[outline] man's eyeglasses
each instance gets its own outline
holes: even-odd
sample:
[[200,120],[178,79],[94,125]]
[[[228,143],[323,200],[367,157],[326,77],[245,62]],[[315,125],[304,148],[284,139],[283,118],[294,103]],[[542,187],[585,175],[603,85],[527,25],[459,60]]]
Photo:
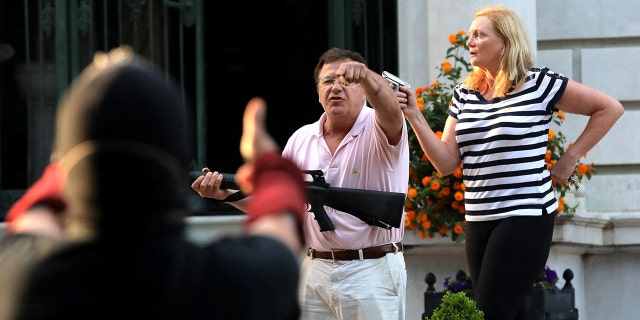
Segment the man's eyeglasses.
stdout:
[[356,83],[347,81],[343,77],[337,78],[330,77],[327,77],[320,79],[317,85],[326,88],[331,88],[336,82],[336,81],[344,88],[348,87],[352,87],[356,85]]

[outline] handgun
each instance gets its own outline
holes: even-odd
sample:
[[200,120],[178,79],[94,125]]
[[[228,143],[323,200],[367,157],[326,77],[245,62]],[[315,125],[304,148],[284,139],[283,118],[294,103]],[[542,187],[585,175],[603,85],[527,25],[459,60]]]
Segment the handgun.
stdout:
[[387,71],[383,71],[382,73],[382,77],[388,81],[391,85],[393,87],[394,91],[399,91],[399,87],[402,86],[406,86],[407,88],[411,88],[410,87],[409,83],[403,80]]

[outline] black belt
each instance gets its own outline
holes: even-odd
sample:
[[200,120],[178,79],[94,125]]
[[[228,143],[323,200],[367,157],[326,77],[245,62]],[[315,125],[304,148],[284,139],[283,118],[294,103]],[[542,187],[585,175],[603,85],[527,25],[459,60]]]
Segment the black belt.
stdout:
[[379,246],[365,248],[358,250],[334,250],[326,252],[320,251],[310,248],[308,250],[307,254],[309,257],[322,259],[343,260],[379,259],[383,257],[388,253],[403,252],[403,247],[400,241],[396,243],[392,243]]

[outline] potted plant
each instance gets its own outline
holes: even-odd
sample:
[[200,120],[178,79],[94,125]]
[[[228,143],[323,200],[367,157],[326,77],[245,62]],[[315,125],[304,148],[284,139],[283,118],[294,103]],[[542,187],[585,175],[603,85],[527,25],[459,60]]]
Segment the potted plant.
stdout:
[[477,308],[475,301],[472,300],[462,291],[454,293],[452,291],[448,291],[443,295],[441,304],[434,310],[431,317],[425,316],[424,320],[484,320],[484,313]]

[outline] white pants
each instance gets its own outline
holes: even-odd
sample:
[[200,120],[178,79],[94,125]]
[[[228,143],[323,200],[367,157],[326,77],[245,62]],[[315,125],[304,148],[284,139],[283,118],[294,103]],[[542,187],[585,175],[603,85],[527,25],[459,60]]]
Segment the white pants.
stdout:
[[403,252],[389,253],[384,257],[377,259],[338,261],[305,257],[302,263],[299,295],[301,304],[302,320],[323,320],[327,319],[350,320],[405,320],[406,289],[407,279],[406,267]]

